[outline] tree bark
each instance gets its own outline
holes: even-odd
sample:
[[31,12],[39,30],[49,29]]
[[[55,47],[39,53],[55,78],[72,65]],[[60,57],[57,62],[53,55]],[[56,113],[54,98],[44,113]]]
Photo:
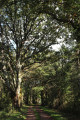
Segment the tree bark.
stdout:
[[19,109],[22,105],[22,100],[23,98],[20,90],[20,86],[19,85],[16,91],[15,96],[13,98],[13,105],[15,109]]
[[15,109],[19,109],[22,105],[23,97],[21,89],[21,80],[22,82],[21,78],[21,74],[19,73],[17,80],[18,78],[17,82],[18,80],[17,86],[14,97],[13,98],[13,105]]

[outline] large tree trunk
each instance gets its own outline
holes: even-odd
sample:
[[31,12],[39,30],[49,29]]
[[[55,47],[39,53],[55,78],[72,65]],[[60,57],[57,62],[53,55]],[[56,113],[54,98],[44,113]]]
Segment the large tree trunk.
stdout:
[[20,108],[19,102],[18,93],[16,93],[13,99],[13,107],[16,109]]
[[22,101],[23,99],[22,95],[20,91],[20,87],[19,89],[18,87],[14,97],[13,98],[13,105],[15,109],[19,109],[22,105]]
[[15,96],[13,98],[13,105],[16,109],[21,107],[22,105],[23,97],[21,89],[21,75],[19,73],[18,83],[17,88],[15,92]]

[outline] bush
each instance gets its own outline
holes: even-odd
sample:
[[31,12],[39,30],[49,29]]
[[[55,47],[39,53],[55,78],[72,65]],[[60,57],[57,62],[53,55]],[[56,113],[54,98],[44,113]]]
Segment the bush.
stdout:
[[0,96],[0,110],[4,109],[8,111],[10,110],[11,106],[11,98],[10,100],[9,95],[5,95],[7,94],[3,92]]

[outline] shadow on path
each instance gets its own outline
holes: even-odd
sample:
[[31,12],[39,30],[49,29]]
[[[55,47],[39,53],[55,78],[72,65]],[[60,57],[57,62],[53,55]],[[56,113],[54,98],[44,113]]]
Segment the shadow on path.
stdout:
[[39,108],[39,106],[30,106],[28,109],[27,113],[27,117],[26,120],[38,120],[36,117],[34,112],[34,108],[40,117],[40,119],[39,120],[55,120],[49,116],[49,115]]
[[40,120],[55,120],[53,118],[46,113],[41,109],[40,110],[39,106],[36,106],[36,110],[39,114],[40,116]]
[[27,116],[26,120],[36,120],[36,118],[32,107],[31,105],[28,109]]

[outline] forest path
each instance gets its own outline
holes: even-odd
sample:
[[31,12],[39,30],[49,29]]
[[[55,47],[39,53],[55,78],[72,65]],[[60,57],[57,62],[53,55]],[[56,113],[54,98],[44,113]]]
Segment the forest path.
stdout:
[[[46,113],[41,109],[40,110],[39,106],[30,106],[28,109],[27,115],[27,119],[25,120],[55,120],[52,118]],[[38,113],[39,118],[36,118],[34,110],[35,108],[37,115]]]
[[40,120],[55,120],[53,118],[46,113],[38,106],[34,107],[36,108],[36,110],[40,116]]
[[33,107],[31,106],[29,106],[27,113],[27,119],[25,120],[36,120],[35,113],[34,115]]

